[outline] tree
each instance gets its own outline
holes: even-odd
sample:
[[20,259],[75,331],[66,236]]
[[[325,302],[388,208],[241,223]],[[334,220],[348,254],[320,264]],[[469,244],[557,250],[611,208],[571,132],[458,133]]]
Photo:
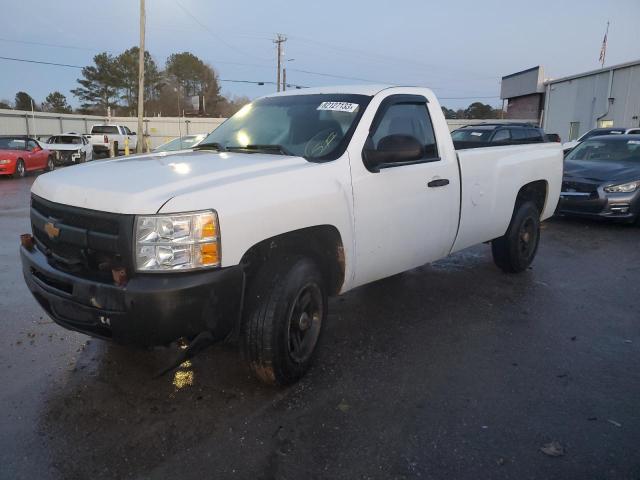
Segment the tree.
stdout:
[[465,111],[465,118],[470,119],[492,119],[497,117],[496,112],[493,107],[487,104],[483,104],[480,102],[473,102]]
[[115,108],[118,104],[118,93],[121,82],[119,78],[119,70],[116,58],[106,52],[103,52],[93,57],[94,65],[89,66],[82,68],[82,74],[84,78],[76,80],[81,86],[70,91],[82,101],[82,108],[86,111],[97,111],[104,113],[108,107]]
[[31,96],[27,93],[23,91],[18,91],[15,96],[14,108],[17,110],[24,110],[28,111],[32,110],[32,105],[35,110],[38,110],[37,105]]
[[[139,51],[139,47],[132,47],[121,54],[116,58],[119,74],[119,82],[118,87],[121,89],[120,96],[125,102],[130,114],[134,114],[137,110],[138,94],[138,85]],[[158,98],[163,82],[162,77],[155,62],[148,51],[145,51],[144,64],[145,62],[145,84],[144,93],[145,103],[151,102]]]
[[5,99],[1,100],[0,101],[0,109],[12,109],[12,106],[9,100]]
[[456,111],[446,108],[448,107],[441,106],[442,111],[445,117],[445,119],[455,119],[456,117]]
[[72,108],[68,103],[65,95],[58,91],[54,91],[47,96],[42,106],[44,111],[58,113],[72,113]]
[[201,96],[204,98],[206,113],[215,114],[221,102],[220,89],[217,76],[215,70],[190,52],[183,52],[170,55],[166,63],[166,74],[170,82],[174,83],[180,94],[186,97]]

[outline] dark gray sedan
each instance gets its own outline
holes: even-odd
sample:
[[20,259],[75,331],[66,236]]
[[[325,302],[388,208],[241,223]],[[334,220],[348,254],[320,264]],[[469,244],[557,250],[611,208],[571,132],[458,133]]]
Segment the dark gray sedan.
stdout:
[[612,135],[594,137],[582,142],[565,157],[563,185],[558,210],[561,214],[600,218],[613,219],[628,222],[636,222],[640,217],[640,135]]

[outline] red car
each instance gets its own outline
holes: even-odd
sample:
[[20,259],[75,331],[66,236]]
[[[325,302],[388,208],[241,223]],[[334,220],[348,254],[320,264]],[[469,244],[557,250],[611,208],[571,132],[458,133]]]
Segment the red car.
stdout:
[[26,172],[40,170],[44,170],[49,171],[54,169],[54,162],[50,151],[43,148],[38,141],[32,138],[21,136],[0,136],[0,175],[11,175],[15,178],[24,177]]

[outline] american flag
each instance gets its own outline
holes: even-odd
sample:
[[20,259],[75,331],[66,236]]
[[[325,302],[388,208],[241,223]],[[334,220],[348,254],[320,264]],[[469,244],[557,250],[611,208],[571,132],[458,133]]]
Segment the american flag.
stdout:
[[600,53],[599,61],[603,67],[605,62],[607,43],[607,38],[609,26],[609,22],[607,22],[607,28],[604,36]]

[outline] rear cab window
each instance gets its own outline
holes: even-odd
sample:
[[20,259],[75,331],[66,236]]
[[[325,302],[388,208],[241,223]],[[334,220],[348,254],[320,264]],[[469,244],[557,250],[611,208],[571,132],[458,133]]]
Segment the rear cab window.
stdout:
[[118,127],[113,125],[97,125],[92,127],[91,133],[94,134],[119,134]]

